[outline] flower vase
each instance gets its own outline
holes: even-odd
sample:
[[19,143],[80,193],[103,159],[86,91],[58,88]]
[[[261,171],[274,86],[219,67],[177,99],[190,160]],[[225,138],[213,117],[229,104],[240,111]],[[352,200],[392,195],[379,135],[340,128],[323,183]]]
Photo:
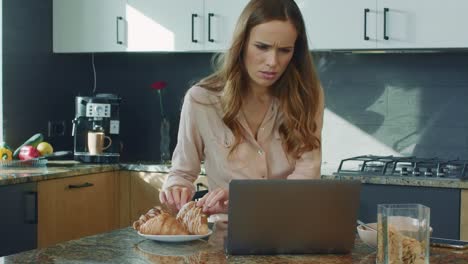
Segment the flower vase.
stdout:
[[161,162],[164,163],[169,163],[171,159],[171,155],[169,145],[170,147],[170,125],[169,120],[168,120],[164,117],[163,117],[161,122],[160,133],[160,154]]

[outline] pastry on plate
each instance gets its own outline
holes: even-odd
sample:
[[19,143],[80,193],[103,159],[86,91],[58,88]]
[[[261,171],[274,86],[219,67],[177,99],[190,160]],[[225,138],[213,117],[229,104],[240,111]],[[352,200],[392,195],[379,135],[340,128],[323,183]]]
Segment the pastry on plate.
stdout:
[[209,233],[207,221],[207,216],[202,212],[201,208],[197,207],[195,202],[192,201],[184,205],[176,216],[171,215],[160,207],[155,207],[151,209],[145,214],[140,216],[138,220],[133,223],[133,228],[143,234],[150,235],[203,235]]

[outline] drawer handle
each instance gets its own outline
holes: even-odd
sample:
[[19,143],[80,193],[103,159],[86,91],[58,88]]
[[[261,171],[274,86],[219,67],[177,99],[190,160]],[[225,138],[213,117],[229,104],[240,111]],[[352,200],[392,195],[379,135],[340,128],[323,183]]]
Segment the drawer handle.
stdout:
[[123,44],[123,41],[120,40],[119,31],[120,31],[119,28],[119,21],[123,21],[123,17],[119,16],[117,17],[116,18],[116,32],[117,44]]
[[193,43],[197,43],[199,41],[195,39],[194,34],[194,21],[197,16],[198,18],[198,15],[196,14],[192,14],[191,21],[191,35],[192,41]]
[[369,40],[369,37],[367,35],[367,13],[371,10],[367,8],[365,8],[364,11],[364,40]]
[[24,193],[24,222],[26,224],[37,224],[38,222],[37,201],[37,192],[35,191],[32,191]]
[[73,189],[80,188],[90,187],[94,186],[94,184],[87,182],[86,182],[82,184],[72,185],[72,184],[68,186],[69,189]]
[[208,41],[210,42],[214,42],[214,40],[215,39],[211,38],[211,18],[214,17],[214,13],[209,13],[208,20]]
[[384,8],[384,22],[383,26],[384,34],[383,32],[384,38],[385,40],[389,40],[389,36],[387,34],[387,13],[389,12],[389,8]]

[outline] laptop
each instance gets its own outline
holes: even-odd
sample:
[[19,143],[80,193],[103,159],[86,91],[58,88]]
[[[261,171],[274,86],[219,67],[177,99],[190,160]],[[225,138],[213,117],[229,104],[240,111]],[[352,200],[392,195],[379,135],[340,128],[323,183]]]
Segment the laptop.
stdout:
[[231,180],[229,187],[229,210],[228,233],[225,243],[225,250],[227,255],[249,255],[333,253],[340,254],[350,253],[354,245],[356,229],[356,222],[359,208],[361,184],[358,180],[279,180]]

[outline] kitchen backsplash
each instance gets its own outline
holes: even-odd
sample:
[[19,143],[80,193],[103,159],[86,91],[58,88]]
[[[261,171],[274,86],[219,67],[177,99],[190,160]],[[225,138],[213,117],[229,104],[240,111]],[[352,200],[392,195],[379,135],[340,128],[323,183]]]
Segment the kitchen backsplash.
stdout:
[[401,154],[422,157],[457,158],[468,159],[468,116],[468,96],[466,92],[468,88],[468,53],[426,53],[410,54],[406,53],[374,54],[348,54],[338,53],[322,54],[316,59],[326,96],[326,108],[323,134],[324,154],[323,152],[324,168],[332,167],[335,171],[341,159],[364,154],[389,155]]
[[[354,155],[369,154],[387,155],[400,153],[425,157],[468,158],[468,95],[468,53],[463,52],[410,54],[406,53],[376,54],[320,53],[314,54],[316,63],[326,95],[326,108],[323,135],[324,168],[335,169],[340,159]],[[16,146],[36,132],[47,134],[48,121],[66,121],[65,136],[48,138],[57,150],[72,149],[71,122],[74,116],[74,97],[78,95],[90,95],[93,88],[93,75],[90,54],[52,54],[52,1],[18,0],[3,0],[3,58],[5,137],[11,145]],[[122,161],[159,161],[159,133],[160,115],[158,97],[150,85],[156,81],[166,81],[168,85],[164,92],[164,106],[171,123],[171,151],[174,147],[182,99],[185,92],[193,82],[211,72],[211,54],[205,53],[100,53],[94,55],[97,75],[97,92],[116,93],[123,98],[121,109],[121,131],[124,147]]]

